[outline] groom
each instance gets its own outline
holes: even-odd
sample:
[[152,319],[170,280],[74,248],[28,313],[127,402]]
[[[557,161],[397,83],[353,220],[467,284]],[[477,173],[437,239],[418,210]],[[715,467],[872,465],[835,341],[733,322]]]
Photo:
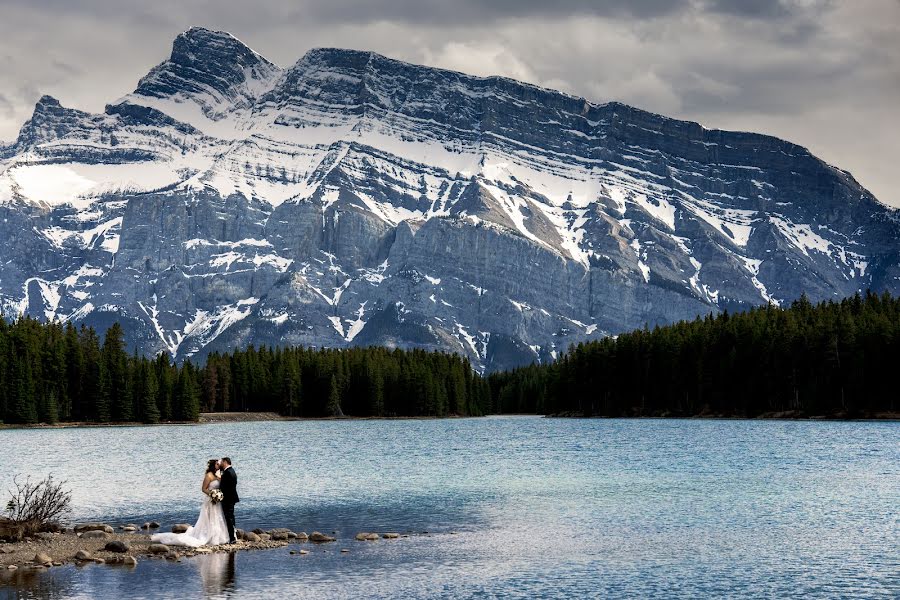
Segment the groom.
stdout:
[[234,512],[235,504],[240,501],[237,491],[237,476],[230,458],[225,457],[220,460],[220,466],[222,470],[220,489],[223,495],[222,505],[231,545],[236,543],[235,532],[235,516]]

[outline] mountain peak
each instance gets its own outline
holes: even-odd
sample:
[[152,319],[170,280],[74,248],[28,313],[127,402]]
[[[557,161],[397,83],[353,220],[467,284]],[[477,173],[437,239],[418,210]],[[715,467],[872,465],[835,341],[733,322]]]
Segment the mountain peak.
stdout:
[[63,107],[56,98],[45,94],[36,103],[31,118],[25,122],[20,130],[16,143],[20,149],[66,136],[74,130],[80,127],[92,117],[88,113],[75,109]]
[[40,97],[35,106],[35,111],[47,108],[54,107],[61,107],[59,100],[49,95],[44,94]]
[[228,32],[216,31],[201,27],[192,27],[177,36],[174,41],[169,61],[181,64],[193,64],[200,60],[231,60],[250,63],[269,62],[264,58]]
[[247,106],[258,91],[269,81],[280,72],[279,68],[229,33],[200,27],[193,27],[178,35],[173,42],[170,58],[151,70],[139,83],[133,95],[161,99],[177,97],[195,98],[207,113],[216,113],[232,105]]

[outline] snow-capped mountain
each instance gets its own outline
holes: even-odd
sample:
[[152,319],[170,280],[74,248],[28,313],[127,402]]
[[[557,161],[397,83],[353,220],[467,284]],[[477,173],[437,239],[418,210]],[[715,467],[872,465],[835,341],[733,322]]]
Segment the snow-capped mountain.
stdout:
[[168,352],[178,359],[247,344],[335,346],[380,344],[465,352],[478,368],[497,369],[550,358],[578,341],[718,311],[794,299],[804,292],[814,299],[839,298],[867,288],[900,292],[900,220],[896,211],[880,203],[848,174],[788,142],[757,134],[710,130],[615,103],[598,103],[499,77],[481,78],[392,60],[368,51],[313,49],[292,67],[282,70],[226,33],[194,28],[176,37],[170,58],[141,79],[135,91],[95,115],[63,107],[55,98],[43,97],[14,143],[0,147],[0,231],[6,241],[0,260],[0,310],[7,316],[25,314],[104,327],[122,321],[132,345],[145,353]]

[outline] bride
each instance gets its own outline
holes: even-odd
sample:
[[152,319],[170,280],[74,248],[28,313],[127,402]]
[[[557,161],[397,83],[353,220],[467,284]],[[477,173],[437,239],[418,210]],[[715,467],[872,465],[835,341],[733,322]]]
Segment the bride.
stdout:
[[229,543],[229,535],[221,503],[213,503],[208,495],[209,490],[218,489],[220,485],[219,466],[218,460],[212,459],[208,463],[202,486],[203,497],[198,521],[184,533],[162,533],[156,534],[151,537],[152,542],[168,545],[195,547],[225,544]]

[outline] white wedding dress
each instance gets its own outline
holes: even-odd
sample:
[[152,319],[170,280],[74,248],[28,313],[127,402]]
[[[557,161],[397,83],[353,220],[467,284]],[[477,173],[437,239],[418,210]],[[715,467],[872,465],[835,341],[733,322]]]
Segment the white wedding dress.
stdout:
[[[200,514],[197,522],[184,533],[161,533],[151,536],[151,542],[175,546],[195,547],[220,545],[229,543],[229,535],[221,503],[213,504],[208,496],[204,494],[201,504]],[[220,483],[217,479],[209,483],[209,489],[218,489]]]

